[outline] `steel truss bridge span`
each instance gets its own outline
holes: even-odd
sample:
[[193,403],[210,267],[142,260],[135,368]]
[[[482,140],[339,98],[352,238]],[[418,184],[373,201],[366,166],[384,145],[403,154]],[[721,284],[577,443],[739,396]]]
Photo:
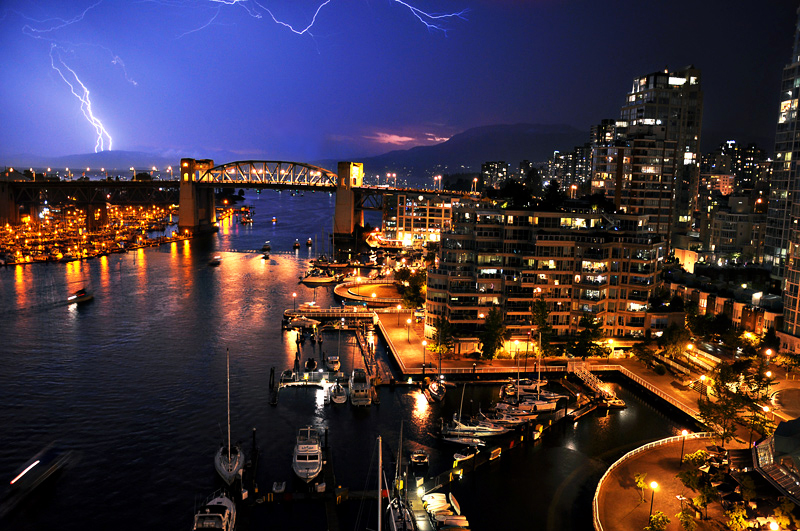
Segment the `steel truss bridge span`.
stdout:
[[251,187],[262,186],[276,188],[296,188],[333,190],[337,185],[338,177],[336,173],[320,167],[304,163],[285,161],[255,161],[251,160],[231,162],[216,166],[201,172],[197,179],[197,184],[216,186],[231,185],[245,187]]

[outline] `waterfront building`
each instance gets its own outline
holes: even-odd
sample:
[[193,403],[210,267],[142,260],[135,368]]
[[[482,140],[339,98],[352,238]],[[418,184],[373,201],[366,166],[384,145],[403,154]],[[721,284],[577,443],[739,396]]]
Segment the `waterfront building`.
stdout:
[[544,296],[553,333],[563,339],[578,332],[581,317],[588,315],[600,319],[606,337],[632,341],[666,328],[669,320],[668,314],[650,312],[650,300],[661,288],[660,272],[665,254],[665,239],[649,229],[647,215],[622,214],[611,217],[588,208],[562,212],[505,209],[486,199],[454,204],[452,230],[443,234],[437,265],[428,271],[425,335],[433,338],[436,319],[441,316],[450,321],[462,351],[476,348],[476,338],[489,310],[496,306],[501,309],[511,340],[528,341],[532,317],[531,306],[534,300]]
[[384,195],[383,231],[385,238],[391,240],[402,241],[405,247],[424,247],[430,242],[439,242],[442,231],[450,230],[451,213],[453,201],[459,200],[453,196],[441,194],[423,192],[419,193],[399,192]]
[[604,193],[609,200],[613,202],[617,210],[622,213],[647,216],[649,229],[669,240],[673,205],[676,141],[667,139],[667,131],[664,126],[650,125],[629,127],[626,134],[615,139],[612,144],[595,146],[592,153],[591,186],[592,193]]
[[660,126],[665,127],[665,140],[675,142],[677,155],[675,165],[673,224],[672,231],[680,233],[684,233],[691,228],[696,204],[699,170],[698,164],[700,139],[702,125],[703,93],[701,87],[701,77],[699,69],[689,66],[682,70],[674,71],[665,70],[644,75],[635,79],[620,112],[620,119],[632,127],[637,125]]
[[778,333],[781,340],[781,348],[795,354],[800,352],[800,228],[798,224],[800,217],[800,201],[798,197],[798,169],[797,160],[800,156],[800,118],[797,110],[800,93],[800,11],[799,7],[794,46],[790,63],[784,66],[775,145],[775,158],[770,192],[768,217],[765,239],[765,264],[771,271],[772,279],[783,284],[784,307],[783,330]]

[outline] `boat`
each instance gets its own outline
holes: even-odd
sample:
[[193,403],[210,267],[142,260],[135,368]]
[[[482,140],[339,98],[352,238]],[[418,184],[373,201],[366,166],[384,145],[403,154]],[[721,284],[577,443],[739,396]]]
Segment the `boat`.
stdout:
[[309,426],[299,429],[293,454],[292,469],[298,477],[308,483],[318,476],[322,469],[322,452],[319,435],[315,428]]
[[349,388],[351,404],[358,406],[367,406],[371,405],[371,386],[364,369],[357,368],[352,371],[349,382]]
[[483,421],[492,423],[494,425],[514,427],[515,426],[519,426],[529,421],[534,420],[538,417],[538,413],[524,414],[522,413],[515,415],[497,411],[495,413],[492,417],[486,416],[483,412],[479,410],[479,416]]
[[500,402],[495,406],[495,410],[511,415],[527,415],[545,411],[554,411],[557,406],[557,401],[530,400],[526,400],[514,405],[504,402]]
[[93,293],[89,292],[84,288],[78,290],[68,297],[67,302],[69,304],[79,304],[87,302],[93,299]]
[[347,389],[338,382],[329,387],[330,398],[333,403],[340,404],[347,402]]
[[195,514],[194,520],[193,531],[208,529],[213,529],[227,531],[233,531],[235,526],[236,514],[236,508],[235,503],[228,494],[218,491],[211,496],[204,504],[202,508]]
[[263,252],[262,255],[262,259],[266,260],[270,258],[270,256],[268,252]]
[[299,239],[298,241],[297,238],[293,244],[293,249],[297,250],[298,248],[299,250],[300,246]]
[[318,268],[312,268],[306,272],[300,280],[304,283],[310,284],[333,283],[340,281],[340,276],[335,274],[331,271]]
[[306,246],[311,247],[313,245],[313,241],[312,238],[308,238],[306,242]]
[[215,467],[218,473],[225,483],[231,485],[240,473],[244,465],[245,457],[239,445],[231,446],[230,400],[230,374],[229,351],[230,350],[226,349],[227,367],[227,436],[227,445],[221,445],[216,455],[214,462]]
[[271,250],[271,244],[269,240],[267,240],[262,246],[261,251],[263,252],[267,252]]
[[443,382],[438,378],[434,378],[436,379],[432,379],[426,388],[423,392],[428,402],[432,403],[437,402],[441,402],[445,396],[446,388]]
[[479,449],[475,446],[467,446],[458,451],[454,453],[454,461],[459,462],[469,460],[479,453]]
[[208,265],[211,266],[219,266],[221,262],[221,256],[217,255],[216,255],[209,261]]
[[272,488],[272,492],[275,493],[279,494],[284,492],[285,491],[286,483],[285,481],[281,482],[282,481],[275,481],[273,484]]
[[422,466],[423,465],[428,465],[429,461],[429,457],[427,453],[420,450],[418,450],[411,453],[410,458],[412,465]]
[[309,372],[316,370],[317,366],[317,362],[315,358],[311,357],[308,357],[304,365],[306,371]]
[[[389,529],[392,531],[415,531],[414,519],[405,499],[404,494],[403,475],[401,474],[402,456],[402,447],[403,424],[401,420],[400,436],[398,446],[394,484],[394,496],[390,501],[387,508],[387,513],[389,520]],[[417,452],[411,455],[413,464],[413,457]],[[422,453],[425,455],[427,462],[427,454]]]
[[499,435],[510,432],[508,428],[498,427],[476,424],[468,424],[461,421],[461,413],[463,404],[465,384],[462,389],[461,405],[458,414],[454,413],[452,421],[446,425],[442,424],[441,433],[442,437],[469,437],[474,438]]
[[330,355],[326,357],[326,364],[329,370],[333,372],[337,372],[340,370],[341,366],[340,360],[338,355]]
[[475,437],[442,437],[443,441],[466,445],[471,446],[484,446],[485,442],[479,438]]
[[602,399],[602,405],[610,409],[623,409],[627,407],[624,400],[620,399],[615,396],[610,396]]
[[277,217],[273,216],[271,220],[273,224],[277,223]]

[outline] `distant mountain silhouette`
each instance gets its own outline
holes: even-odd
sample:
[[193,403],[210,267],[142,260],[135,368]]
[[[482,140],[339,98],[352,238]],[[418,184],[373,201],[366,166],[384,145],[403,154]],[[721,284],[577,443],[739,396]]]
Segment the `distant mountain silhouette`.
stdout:
[[[510,163],[512,169],[516,169],[521,161],[546,162],[555,150],[568,151],[589,141],[589,133],[567,125],[511,124],[476,127],[455,135],[445,142],[430,146],[420,146],[405,150],[396,150],[378,156],[348,159],[357,162],[364,162],[366,174],[383,174],[390,171],[412,180],[422,180],[435,173],[456,173],[480,170],[481,164],[487,161],[504,161]],[[138,170],[147,170],[154,166],[163,171],[169,166],[177,167],[181,157],[193,157],[193,153],[177,154],[173,157],[136,151],[103,151],[103,152],[54,157],[30,155],[16,155],[0,159],[0,164],[24,168],[69,168],[74,171],[88,167],[96,170],[102,167],[116,174],[126,174],[132,166]],[[218,163],[247,159],[249,157],[223,152],[209,152],[202,158],[212,158]],[[305,161],[336,171],[338,158],[321,161]]]
[[489,161],[504,161],[510,163],[512,169],[517,169],[520,161],[545,162],[557,150],[564,152],[589,141],[589,133],[567,125],[514,124],[476,127],[455,135],[445,142],[431,146],[422,146],[404,150],[393,151],[382,155],[361,159],[365,166],[365,173],[380,174],[390,171],[411,176],[427,173],[455,173],[469,171],[479,171],[482,163]]

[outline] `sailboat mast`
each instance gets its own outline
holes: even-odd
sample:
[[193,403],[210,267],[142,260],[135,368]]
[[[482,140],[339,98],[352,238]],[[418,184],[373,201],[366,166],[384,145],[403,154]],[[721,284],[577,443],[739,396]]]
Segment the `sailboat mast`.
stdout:
[[541,329],[539,332],[539,348],[538,357],[537,370],[538,368],[537,375],[537,400],[540,399],[541,375],[542,352],[541,351]]
[[229,355],[229,349],[226,348],[227,382],[227,399],[228,439],[227,450],[228,448],[228,466],[230,470],[231,456],[231,439],[230,416],[230,378]]
[[380,436],[378,436],[378,521],[377,530],[382,531],[382,482],[381,478],[382,474],[382,441]]

